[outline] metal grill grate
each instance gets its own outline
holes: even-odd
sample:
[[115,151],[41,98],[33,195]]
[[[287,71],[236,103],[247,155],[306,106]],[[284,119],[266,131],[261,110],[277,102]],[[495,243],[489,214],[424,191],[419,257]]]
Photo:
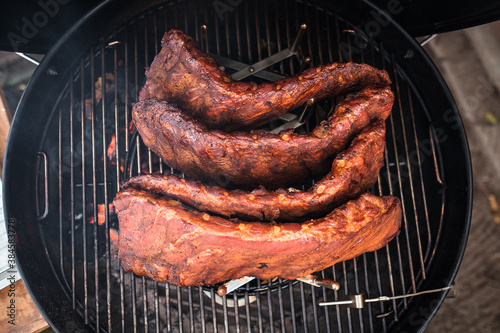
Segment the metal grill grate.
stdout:
[[[440,236],[444,203],[444,176],[438,169],[440,154],[434,142],[439,139],[428,117],[424,104],[391,55],[384,51],[384,46],[368,39],[346,20],[331,12],[300,2],[281,0],[267,5],[257,1],[244,1],[216,9],[211,2],[203,2],[206,8],[175,1],[137,17],[92,47],[68,75],[67,86],[57,107],[59,112],[49,125],[48,131],[59,134],[46,137],[41,160],[48,165],[47,171],[40,174],[39,183],[47,188],[40,199],[39,216],[50,223],[41,224],[47,253],[76,310],[95,331],[210,332],[345,332],[384,331],[389,329],[405,311],[411,298],[370,304],[362,309],[352,309],[344,306],[318,307],[319,302],[345,299],[346,295],[364,293],[369,297],[384,295],[393,296],[419,291]],[[252,64],[291,46],[302,23],[308,24],[298,55],[266,69],[274,73],[293,76],[308,67],[335,61],[364,62],[389,71],[397,99],[388,123],[385,165],[372,192],[381,195],[393,194],[401,198],[403,206],[403,223],[400,235],[384,248],[324,270],[318,275],[341,282],[340,292],[318,288],[299,282],[278,280],[268,289],[268,281],[257,281],[255,286],[246,285],[228,296],[219,297],[214,288],[198,287],[181,288],[135,276],[122,270],[113,255],[112,230],[119,227],[111,205],[122,178],[139,173],[170,171],[130,129],[130,110],[144,81],[144,69],[159,51],[159,41],[166,30],[177,26],[195,38],[205,51],[246,64]],[[310,120],[300,130],[311,130],[335,104],[333,100],[315,104]],[[271,126],[278,127],[282,123],[276,120]]]

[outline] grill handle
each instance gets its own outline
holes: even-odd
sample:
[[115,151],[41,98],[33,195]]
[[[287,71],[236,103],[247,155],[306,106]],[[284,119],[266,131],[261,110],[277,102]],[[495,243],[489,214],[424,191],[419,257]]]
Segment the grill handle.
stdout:
[[[36,204],[38,215],[38,221],[42,220],[48,215],[49,209],[49,197],[48,166],[48,157],[46,153],[42,151],[37,152],[38,161],[36,187]],[[40,179],[44,180],[43,181],[43,200],[40,200]],[[41,206],[40,201],[43,201],[43,212],[40,216]]]

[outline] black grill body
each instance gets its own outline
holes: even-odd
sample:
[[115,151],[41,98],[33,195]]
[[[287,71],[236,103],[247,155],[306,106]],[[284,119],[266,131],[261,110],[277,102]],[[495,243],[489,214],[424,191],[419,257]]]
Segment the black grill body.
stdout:
[[[17,236],[17,259],[26,285],[47,321],[59,331],[250,332],[417,331],[425,327],[447,295],[443,292],[370,304],[359,310],[344,306],[318,307],[320,301],[344,300],[348,295],[365,294],[370,297],[403,295],[452,285],[465,247],[471,212],[471,168],[467,142],[458,111],[442,78],[419,45],[382,10],[366,2],[351,4],[275,0],[222,2],[188,1],[142,4],[119,1],[106,1],[74,25],[47,55],[30,82],[16,112],[7,147],[4,175],[4,201],[7,221],[15,221]],[[308,67],[335,61],[365,62],[389,71],[396,100],[388,123],[385,165],[372,192],[381,195],[397,195],[403,203],[403,224],[400,235],[384,248],[336,265],[317,274],[340,281],[341,290],[336,292],[294,281],[256,281],[225,297],[217,297],[215,288],[205,287],[182,288],[149,280],[123,271],[114,257],[111,230],[119,227],[110,205],[122,178],[142,172],[174,172],[145,147],[140,138],[129,131],[131,106],[144,82],[144,70],[158,52],[160,38],[168,28],[178,27],[196,39],[204,50],[222,58],[252,64],[290,46],[303,22],[308,26],[298,54],[266,70],[281,75],[293,75]],[[325,117],[336,100],[331,100],[315,106],[313,116],[303,130],[309,130]],[[107,151],[115,140],[115,153],[109,156]]]

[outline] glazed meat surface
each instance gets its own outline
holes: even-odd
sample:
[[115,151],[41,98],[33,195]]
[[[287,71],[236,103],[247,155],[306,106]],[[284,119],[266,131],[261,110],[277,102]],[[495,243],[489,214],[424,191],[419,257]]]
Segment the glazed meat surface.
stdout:
[[380,248],[389,242],[399,231],[401,220],[401,207],[398,198],[390,196],[379,197],[365,192],[357,199],[340,206],[324,217],[302,223],[269,223],[229,220],[187,208],[179,202],[135,189],[127,189],[119,192],[114,201],[115,208],[119,221],[119,232],[118,257],[124,269],[139,275],[181,286],[209,285],[246,276],[254,276],[261,279],[270,279],[276,277],[291,279],[299,278],[324,269],[334,264]]
[[250,192],[239,190],[227,191],[219,186],[205,186],[201,182],[187,179],[183,179],[175,175],[150,174],[133,177],[122,182],[122,188],[130,187],[160,194],[179,200],[199,210],[209,212],[228,217],[238,217],[246,220],[287,221],[300,221],[308,218],[319,217],[330,211],[335,207],[359,195],[374,184],[380,169],[384,163],[385,129],[385,121],[379,120],[366,128],[354,139],[349,148],[337,155],[334,159],[330,173],[306,191],[294,191],[282,189],[274,191],[269,191],[264,188],[259,188]]
[[184,173],[188,177],[217,184],[224,187],[234,184],[249,188],[262,185],[269,189],[274,189],[300,183],[305,179],[326,174],[331,167],[333,156],[347,147],[351,140],[373,121],[379,119],[385,120],[390,113],[394,97],[389,87],[381,88],[369,87],[353,95],[348,97],[338,105],[329,120],[321,122],[310,134],[297,134],[290,130],[283,131],[278,134],[272,134],[263,130],[256,130],[248,132],[228,132],[217,130],[210,130],[172,105],[157,99],[142,101],[135,104],[132,111],[132,115],[135,125],[145,144],[169,166]]
[[176,29],[172,29],[162,37],[162,48],[146,71],[146,82],[139,95],[139,100],[147,100],[155,97],[176,104],[183,110],[189,113],[209,127],[223,129],[227,131],[243,128],[253,128],[304,104],[312,99],[318,100],[324,98],[355,91],[372,84],[390,85],[390,79],[387,73],[365,64],[347,63],[334,63],[309,69],[297,76],[258,85],[254,83],[234,82],[229,75],[223,72],[209,55],[198,48],[196,43],[191,37]]

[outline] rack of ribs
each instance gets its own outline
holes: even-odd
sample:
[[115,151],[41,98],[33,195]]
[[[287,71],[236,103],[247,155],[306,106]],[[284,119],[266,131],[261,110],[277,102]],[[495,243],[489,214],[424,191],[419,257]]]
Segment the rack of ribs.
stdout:
[[376,69],[366,64],[349,63],[333,63],[309,69],[296,76],[259,84],[252,82],[236,82],[226,73],[221,70],[212,57],[198,48],[197,43],[188,35],[177,29],[173,29],[165,33],[162,39],[162,48],[146,71],[146,82],[139,95],[139,100],[157,98],[175,104],[209,127],[223,129],[227,131],[245,128],[254,128],[280,116],[288,111],[296,108],[312,100],[318,100],[359,90],[370,85],[389,85],[391,81],[386,71]]
[[300,223],[281,223],[245,222],[237,219],[229,220],[192,209],[177,201],[140,190],[129,188],[119,192],[113,202],[120,222],[118,246],[118,257],[124,269],[139,275],[181,286],[211,285],[249,275],[265,280],[277,277],[292,279],[303,277],[364,253],[373,251],[382,247],[398,234],[402,215],[399,199],[391,196],[380,197],[367,193],[335,209],[323,217]]
[[289,129],[275,134],[260,129],[246,132],[227,132],[219,130],[211,130],[171,104],[157,99],[152,99],[139,102],[133,106],[132,115],[135,125],[145,144],[169,166],[184,173],[188,177],[214,183],[224,187],[233,184],[248,188],[262,185],[269,189],[286,187],[299,183],[308,178],[314,178],[329,172],[334,155],[346,148],[356,135],[372,122],[379,119],[385,120],[391,112],[394,96],[389,87],[368,87],[357,93],[349,96],[339,103],[328,120],[322,122],[309,134],[298,134]]
[[251,191],[235,190],[229,191],[221,187],[205,185],[198,181],[181,178],[176,175],[149,174],[132,177],[122,182],[122,188],[130,187],[164,195],[182,202],[201,211],[209,212],[227,217],[236,217],[252,221],[299,221],[324,215],[334,207],[358,196],[374,184],[384,162],[385,142],[385,121],[379,120],[365,128],[353,141],[348,148],[337,155],[332,164],[331,171],[323,178],[306,191],[279,189],[275,191],[270,191],[262,187]]

